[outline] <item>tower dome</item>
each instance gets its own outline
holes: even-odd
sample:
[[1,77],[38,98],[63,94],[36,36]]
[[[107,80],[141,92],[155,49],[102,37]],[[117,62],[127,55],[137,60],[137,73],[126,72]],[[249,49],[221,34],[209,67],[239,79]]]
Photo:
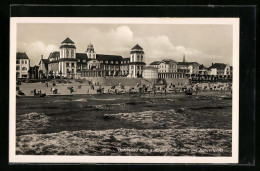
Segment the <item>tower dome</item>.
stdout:
[[96,54],[94,50],[93,44],[89,43],[87,47],[86,53],[88,57],[88,58],[92,59],[96,59]]
[[86,53],[87,52],[94,52],[94,49],[93,44],[89,43],[87,47]]

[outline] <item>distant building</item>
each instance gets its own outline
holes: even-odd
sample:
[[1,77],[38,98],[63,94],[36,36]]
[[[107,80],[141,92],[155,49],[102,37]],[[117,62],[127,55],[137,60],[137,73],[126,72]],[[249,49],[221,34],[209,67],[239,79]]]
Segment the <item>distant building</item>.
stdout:
[[164,59],[161,61],[155,61],[149,64],[152,66],[153,66],[158,69],[158,77],[161,78],[184,78],[184,74],[179,72],[178,71],[178,63],[176,61],[169,59]]
[[188,76],[195,74],[199,74],[199,64],[196,62],[178,62],[178,72],[183,73],[186,75],[190,75]]
[[202,64],[202,65],[199,66],[199,75],[208,75],[208,73],[209,69]]
[[30,60],[26,54],[27,53],[23,53],[19,52],[17,53],[16,54],[16,78],[29,78],[29,72],[28,72],[30,68]]
[[144,68],[143,71],[143,78],[147,79],[154,78],[158,78],[158,69],[156,67],[150,66],[148,66]]
[[213,64],[209,67],[210,71],[210,75],[219,76],[232,76],[232,66],[231,68],[228,64],[220,63],[211,63]]
[[130,51],[131,57],[129,58],[124,58],[121,56],[115,55],[97,54],[94,49],[94,46],[90,43],[87,47],[85,53],[76,53],[76,47],[74,42],[71,39],[67,38],[61,43],[60,51],[52,52],[49,56],[47,60],[42,57],[39,63],[39,77],[53,77],[58,76],[74,78],[89,77],[122,76],[137,77],[141,77],[142,75],[143,68],[145,64],[143,61],[144,59],[144,53],[142,48],[138,44],[132,48],[131,53]]
[[137,44],[137,45],[134,46],[131,50],[130,55],[129,72],[129,77],[135,78],[139,77],[143,77],[142,76],[143,69],[146,64],[144,61],[144,52],[142,47]]

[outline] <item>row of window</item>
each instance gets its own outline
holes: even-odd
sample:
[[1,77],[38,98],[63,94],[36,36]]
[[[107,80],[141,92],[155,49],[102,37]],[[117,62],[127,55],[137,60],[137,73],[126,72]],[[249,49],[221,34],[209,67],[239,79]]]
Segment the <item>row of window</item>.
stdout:
[[[139,55],[141,56],[137,55],[137,60],[138,62],[141,58],[141,63],[143,59],[143,55]],[[132,55],[132,61],[134,61],[134,55]]]
[[[23,64],[27,64],[27,60],[21,60],[22,65]],[[20,64],[20,60],[16,60],[16,64]]]
[[[22,67],[22,70],[25,71],[28,69],[26,67]],[[16,66],[16,70],[20,70],[20,66]]]
[[[70,63],[66,63],[66,67],[70,67]],[[71,67],[75,67],[75,64],[73,63],[71,63]]]
[[[143,69],[143,66],[137,66],[138,71],[139,69]],[[131,69],[134,69],[134,66],[131,66]]]
[[[102,63],[109,64],[107,63],[114,64],[114,63],[117,64],[126,64],[130,62],[128,61],[114,61],[116,62],[112,61],[100,61],[100,63]],[[84,63],[88,62],[86,60],[82,60],[83,64]],[[78,59],[78,62],[80,62],[80,59]]]

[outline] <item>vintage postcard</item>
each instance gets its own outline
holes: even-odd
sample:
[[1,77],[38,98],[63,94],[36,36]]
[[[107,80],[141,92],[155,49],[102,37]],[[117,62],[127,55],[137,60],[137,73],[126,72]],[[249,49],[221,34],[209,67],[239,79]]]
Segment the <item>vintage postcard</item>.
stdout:
[[10,21],[10,68],[9,163],[238,163],[239,77],[239,18],[56,18],[12,17]]

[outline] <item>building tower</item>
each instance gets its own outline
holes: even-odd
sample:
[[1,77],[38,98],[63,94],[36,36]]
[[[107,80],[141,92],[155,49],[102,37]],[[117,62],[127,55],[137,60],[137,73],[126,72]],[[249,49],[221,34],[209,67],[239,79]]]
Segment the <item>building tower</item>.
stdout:
[[187,62],[185,60],[185,54],[183,54],[183,62]]
[[138,77],[142,77],[143,67],[144,69],[145,63],[144,61],[143,63],[144,57],[144,52],[142,47],[137,44],[131,49],[130,56],[129,71],[130,77],[134,78]]
[[96,59],[96,53],[95,53],[93,45],[91,43],[89,44],[88,44],[87,48],[86,53],[89,59]]
[[71,39],[67,37],[61,44],[60,49],[60,58],[76,58],[76,49],[75,44]]
[[60,50],[60,54],[58,68],[59,66],[59,72],[58,74],[62,76],[69,77],[75,77],[77,68],[76,51],[75,43],[69,38],[68,37],[61,43]]

